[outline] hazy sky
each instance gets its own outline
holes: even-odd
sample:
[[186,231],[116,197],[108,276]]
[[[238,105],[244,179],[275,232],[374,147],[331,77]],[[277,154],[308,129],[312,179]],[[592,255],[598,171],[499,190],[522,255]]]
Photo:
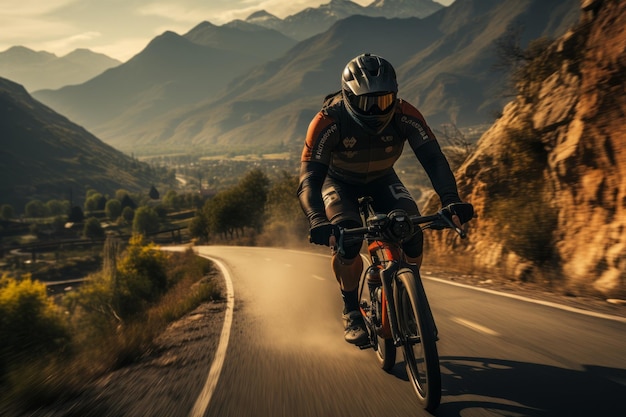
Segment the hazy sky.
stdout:
[[[205,19],[218,26],[234,19],[244,19],[255,11],[264,10],[281,18],[298,12],[308,7],[316,7],[331,0],[0,0],[0,53],[13,46],[20,45],[39,51],[44,50],[62,56],[77,48],[86,48],[103,53],[120,60],[125,61],[143,49],[151,39],[167,30],[183,34]],[[351,0],[362,5],[370,4],[375,0]],[[435,0],[447,6],[455,0]]]

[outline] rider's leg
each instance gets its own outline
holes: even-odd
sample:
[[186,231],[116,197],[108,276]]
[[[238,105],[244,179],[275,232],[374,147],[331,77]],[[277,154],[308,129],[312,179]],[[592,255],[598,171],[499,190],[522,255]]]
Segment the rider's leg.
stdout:
[[[342,254],[334,253],[332,259],[332,269],[339,284],[344,304],[342,316],[345,329],[344,337],[348,342],[360,345],[367,343],[368,337],[364,321],[359,309],[358,288],[361,272],[363,268],[363,262],[359,254],[362,243],[344,246]],[[359,189],[353,185],[347,184],[327,176],[322,191],[327,218],[333,223],[345,228],[361,227],[361,222],[359,213],[358,198],[363,195]]]
[[340,287],[344,305],[342,316],[344,323],[344,337],[347,342],[359,345],[368,343],[368,337],[364,322],[359,308],[358,291],[359,282],[363,267],[363,262],[359,252],[360,247],[356,247],[346,248],[345,256],[334,252],[332,259],[332,268]]
[[415,265],[417,270],[419,271],[420,266],[421,267],[423,256],[421,253],[419,256],[415,257],[413,257],[406,255],[406,259],[408,263],[412,266]]
[[341,290],[345,306],[344,313],[349,311],[358,310],[358,286],[363,267],[363,262],[361,256],[357,254],[354,258],[348,259],[336,253],[332,256],[332,268]]

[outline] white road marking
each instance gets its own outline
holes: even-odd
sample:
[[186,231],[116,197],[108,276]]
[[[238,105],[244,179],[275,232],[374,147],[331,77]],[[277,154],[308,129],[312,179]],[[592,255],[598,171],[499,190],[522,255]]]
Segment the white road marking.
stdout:
[[327,279],[325,278],[317,275],[313,275],[313,278],[317,280],[324,281]]
[[[583,315],[609,320],[626,323],[626,317],[619,316],[586,310],[552,302],[538,300],[526,297],[473,286],[454,282],[444,279],[422,275],[422,279],[427,279],[451,285],[488,293],[496,295],[515,299],[527,302],[550,307]],[[287,250],[290,252],[324,257],[328,258],[329,255],[307,252],[303,250]],[[364,253],[360,255],[365,259],[368,259]]]
[[489,328],[462,318],[452,317],[451,320],[462,325],[478,332],[493,336],[499,336],[499,333]]
[[422,276],[422,278],[439,282],[451,285],[470,289],[500,296],[519,300],[527,302],[550,307],[562,310],[593,317],[625,323],[626,323],[626,317],[623,317],[591,311],[581,309],[547,301],[538,300],[518,295],[507,293],[497,291],[449,281],[450,280],[427,276]]
[[232,279],[229,272],[222,262],[208,256],[200,255],[213,261],[223,274],[226,286],[226,293],[227,303],[224,320],[219,343],[216,353],[204,386],[189,415],[191,417],[202,417],[206,411],[217,384],[224,362],[228,345],[233,316],[234,304],[234,293]]

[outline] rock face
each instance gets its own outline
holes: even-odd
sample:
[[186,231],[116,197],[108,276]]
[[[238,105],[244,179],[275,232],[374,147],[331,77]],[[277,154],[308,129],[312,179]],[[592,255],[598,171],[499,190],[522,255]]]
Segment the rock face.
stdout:
[[582,0],[582,20],[564,36],[547,47],[527,68],[526,78],[517,80],[519,95],[505,107],[502,116],[480,140],[476,151],[457,173],[461,196],[475,205],[479,217],[472,222],[469,238],[464,242],[443,234],[429,242],[435,252],[448,251],[453,244],[478,266],[520,280],[545,280],[571,292],[594,292],[613,297],[624,297],[626,293],[626,160],[626,2],[607,0]]

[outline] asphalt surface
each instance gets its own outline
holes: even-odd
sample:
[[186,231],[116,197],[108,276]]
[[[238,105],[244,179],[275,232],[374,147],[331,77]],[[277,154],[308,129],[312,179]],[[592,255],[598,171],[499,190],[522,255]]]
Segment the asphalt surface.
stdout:
[[[232,282],[232,321],[228,324],[227,340],[220,342],[225,353],[218,368],[212,362],[211,375],[192,397],[197,398],[195,411],[187,411],[188,405],[180,407],[180,415],[232,417],[251,416],[326,416],[330,417],[407,416],[426,416],[430,414],[421,409],[406,375],[401,352],[392,371],[388,374],[379,368],[373,350],[361,350],[344,342],[340,315],[342,306],[337,284],[331,274],[329,256],[272,248],[200,246],[196,248],[199,254],[218,261]],[[430,277],[423,281],[438,325],[440,340],[438,344],[441,364],[443,395],[437,416],[626,416],[626,322],[625,318],[588,314],[478,290]]]

